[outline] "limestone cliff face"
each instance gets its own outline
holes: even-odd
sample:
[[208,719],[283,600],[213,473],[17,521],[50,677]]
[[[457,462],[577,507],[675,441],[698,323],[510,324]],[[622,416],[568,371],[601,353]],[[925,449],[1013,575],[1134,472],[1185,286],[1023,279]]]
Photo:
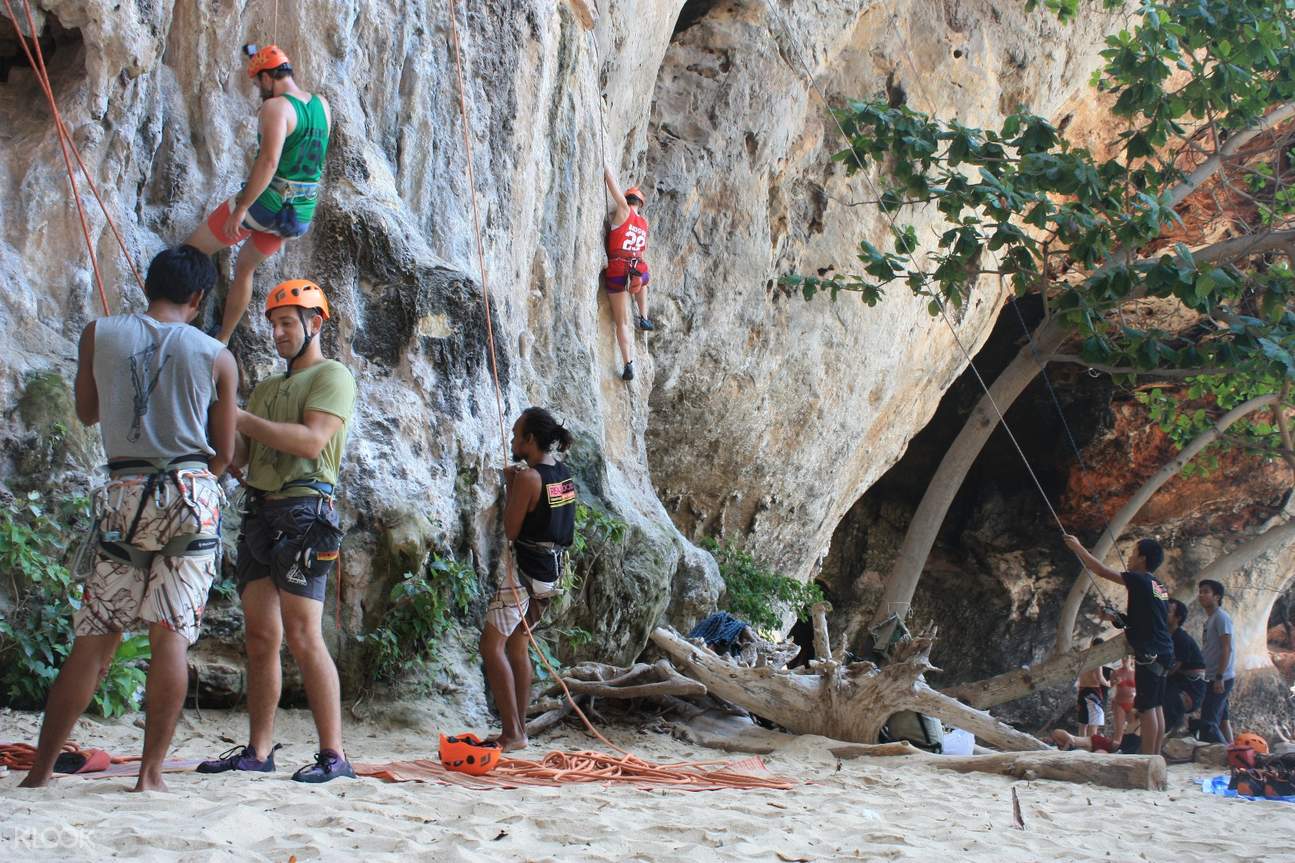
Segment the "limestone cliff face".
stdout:
[[[871,206],[849,206],[871,196],[863,178],[848,180],[827,157],[841,145],[821,102],[807,90],[799,64],[806,64],[832,100],[883,94],[970,124],[990,124],[1020,104],[1049,115],[1085,85],[1106,20],[1094,17],[1072,27],[983,0],[931,2],[622,2],[605,6],[594,33],[583,32],[568,4],[554,0],[479,0],[460,6],[476,185],[468,187],[446,3],[283,2],[276,39],[294,59],[300,84],[329,98],[335,121],[321,205],[313,231],[259,270],[253,310],[275,280],[306,275],[323,283],[337,312],[324,348],[356,371],[361,397],[342,478],[348,534],[341,594],[343,629],[354,634],[380,614],[391,579],[421,564],[432,547],[474,557],[486,585],[498,550],[499,430],[484,338],[488,313],[496,334],[507,424],[528,403],[553,407],[579,435],[571,460],[587,498],[631,524],[631,540],[590,578],[572,619],[595,631],[603,658],[629,660],[662,614],[682,623],[715,601],[719,588],[714,562],[684,539],[717,532],[748,541],[756,553],[793,575],[807,576],[843,513],[900,455],[965,363],[949,331],[916,300],[896,294],[876,309],[787,297],[775,285],[783,271],[833,266],[847,271],[859,239],[881,241],[887,226]],[[37,0],[37,26],[48,48],[61,110],[141,269],[157,249],[179,241],[243,180],[255,150],[255,98],[241,69],[240,44],[272,41],[274,2],[172,3],[137,0]],[[12,25],[0,15],[0,195],[0,403],[4,408],[2,478],[16,484],[35,478],[25,455],[46,427],[12,412],[36,375],[71,377],[77,334],[100,313],[50,118],[30,71],[17,64]],[[604,150],[623,178],[648,189],[655,307],[664,329],[640,345],[640,380],[623,385],[606,302],[597,286],[605,208],[600,169]],[[92,201],[88,218],[114,313],[144,304]],[[232,343],[249,385],[278,369],[263,322],[253,311]],[[973,350],[986,333],[998,301],[990,288],[960,318],[960,336]],[[44,470],[87,470],[102,456],[85,436],[50,453]],[[483,310],[471,222],[471,192],[478,194],[492,307]]]
[[[701,17],[682,17],[658,74],[646,153],[646,172],[655,188],[655,249],[667,265],[653,277],[664,331],[653,339],[657,368],[648,433],[650,465],[661,498],[685,534],[748,536],[758,555],[804,578],[827,551],[833,530],[852,503],[898,459],[966,362],[947,326],[901,286],[872,310],[851,296],[807,302],[778,288],[777,277],[784,272],[854,272],[859,240],[887,245],[891,223],[874,207],[858,203],[876,198],[874,173],[850,179],[830,157],[843,146],[839,132],[804,76],[807,68],[831,103],[878,96],[972,126],[990,126],[1021,105],[1049,117],[1086,85],[1107,20],[1096,16],[1071,28],[1010,2],[897,2],[874,4],[827,2],[808,4],[719,2],[686,4]],[[959,336],[973,352],[988,331],[1002,298],[987,284],[959,319]],[[903,213],[924,243],[932,243],[930,212]]]

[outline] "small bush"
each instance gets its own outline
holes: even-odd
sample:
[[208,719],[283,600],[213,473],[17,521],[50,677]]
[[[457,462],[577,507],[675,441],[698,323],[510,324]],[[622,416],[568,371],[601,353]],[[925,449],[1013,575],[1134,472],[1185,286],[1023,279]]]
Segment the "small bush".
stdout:
[[389,593],[390,605],[384,615],[382,625],[361,637],[372,652],[371,668],[378,680],[392,680],[406,670],[420,666],[424,660],[436,657],[439,644],[459,616],[465,614],[478,592],[477,575],[470,565],[451,558],[435,556],[422,572],[405,574]]
[[805,584],[772,571],[758,562],[748,553],[731,545],[720,543],[713,539],[706,539],[701,546],[716,557],[726,589],[722,608],[747,622],[767,638],[781,632],[783,616],[790,611],[798,620],[807,618],[811,606],[823,598],[820,588],[814,583]]
[[[0,505],[0,573],[6,574],[12,606],[0,620],[0,691],[6,704],[33,709],[43,706],[48,691],[70,651],[74,637],[72,614],[80,607],[83,588],[64,564],[62,550],[78,544],[70,539],[89,529],[89,502],[84,496],[64,500],[55,513],[50,513],[40,493],[32,490],[25,496]],[[147,635],[124,638],[91,705],[106,718],[138,708],[146,675],[140,666],[150,658]]]

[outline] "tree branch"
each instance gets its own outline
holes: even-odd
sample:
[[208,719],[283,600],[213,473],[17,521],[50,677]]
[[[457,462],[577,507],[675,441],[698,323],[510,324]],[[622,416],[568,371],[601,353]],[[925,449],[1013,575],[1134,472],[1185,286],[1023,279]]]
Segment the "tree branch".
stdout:
[[1190,369],[1178,368],[1164,368],[1142,369],[1131,367],[1112,366],[1106,364],[1091,362],[1078,355],[1068,354],[1055,354],[1050,357],[1050,361],[1084,366],[1091,369],[1113,375],[1134,374],[1132,375],[1174,378],[1183,378],[1229,374],[1236,374],[1239,370],[1231,367]]
[[1165,196],[1170,207],[1175,207],[1196,190],[1223,167],[1226,160],[1236,155],[1241,148],[1263,133],[1295,117],[1295,101],[1282,104],[1247,128],[1236,132],[1211,156],[1189,174]]

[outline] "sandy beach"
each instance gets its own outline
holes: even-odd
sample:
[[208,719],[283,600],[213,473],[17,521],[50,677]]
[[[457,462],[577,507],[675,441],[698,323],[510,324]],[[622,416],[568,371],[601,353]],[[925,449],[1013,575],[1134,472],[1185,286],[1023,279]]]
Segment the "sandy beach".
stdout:
[[[1199,780],[1211,772],[1198,764],[1171,767],[1168,792],[1127,791],[1048,781],[1018,781],[991,775],[961,775],[878,757],[839,761],[810,737],[764,759],[771,771],[804,781],[794,791],[648,791],[594,784],[481,792],[419,783],[389,784],[368,778],[313,787],[289,781],[290,769],[311,759],[313,734],[307,712],[281,711],[277,774],[206,777],[191,773],[167,774],[170,793],[127,794],[128,780],[64,778],[36,791],[18,790],[19,772],[0,777],[0,849],[7,860],[284,861],[336,860],[551,861],[806,861],[861,860],[956,861],[1294,861],[1295,805],[1214,798],[1199,791]],[[378,761],[433,756],[436,732],[371,721],[348,725],[348,749],[355,760]],[[186,711],[176,735],[174,754],[179,758],[207,757],[243,740],[247,723],[243,712]],[[660,761],[717,759],[731,756],[683,743],[666,734],[613,725],[612,739],[641,756]],[[72,739],[125,755],[138,752],[142,733],[130,717],[109,723],[83,717]],[[0,712],[0,740],[35,740],[38,714]],[[550,748],[591,749],[586,735],[570,728],[536,742],[526,755],[537,758]],[[1019,797],[1025,829],[1013,828],[1012,788]]]

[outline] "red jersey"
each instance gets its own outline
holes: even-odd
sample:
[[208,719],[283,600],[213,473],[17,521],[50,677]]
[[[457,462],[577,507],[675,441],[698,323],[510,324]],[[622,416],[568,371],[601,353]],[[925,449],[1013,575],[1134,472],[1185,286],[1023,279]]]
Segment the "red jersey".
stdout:
[[647,221],[638,213],[631,211],[625,222],[609,231],[607,237],[607,252],[609,259],[642,259],[646,257],[649,226]]

